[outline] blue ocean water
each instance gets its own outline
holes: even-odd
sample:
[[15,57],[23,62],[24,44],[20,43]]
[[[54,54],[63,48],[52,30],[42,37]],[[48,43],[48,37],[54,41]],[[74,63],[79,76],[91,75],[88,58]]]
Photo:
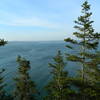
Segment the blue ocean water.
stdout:
[[[7,86],[7,90],[13,90],[14,84],[13,78],[16,77],[17,73],[18,64],[16,62],[16,58],[19,54],[20,55],[25,58],[29,60],[30,60],[31,65],[31,69],[30,74],[32,79],[36,82],[37,86],[37,88],[41,91],[43,91],[44,86],[45,86],[50,79],[51,78],[50,74],[50,70],[52,70],[48,67],[48,63],[53,61],[52,59],[56,54],[58,50],[61,50],[64,56],[64,53],[67,53],[72,51],[68,51],[65,46],[66,44],[65,42],[61,41],[51,41],[49,42],[8,42],[8,44],[2,47],[0,47],[0,68],[5,68],[6,70],[4,76],[5,74],[5,80],[8,85]],[[66,69],[69,71],[69,75],[73,75],[78,68],[77,65],[76,65],[72,63],[68,63],[70,64],[66,65]]]

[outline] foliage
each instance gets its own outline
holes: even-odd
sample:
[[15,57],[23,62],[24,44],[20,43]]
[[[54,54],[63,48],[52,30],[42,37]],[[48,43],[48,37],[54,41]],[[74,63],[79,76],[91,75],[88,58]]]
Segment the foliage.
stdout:
[[[98,49],[100,38],[100,33],[94,32],[94,30],[92,26],[93,21],[90,20],[92,13],[88,10],[90,10],[90,4],[89,6],[88,1],[85,1],[82,6],[82,14],[75,22],[76,25],[73,27],[78,31],[73,33],[73,34],[76,38],[76,40],[74,39],[68,38],[64,40],[69,44],[70,42],[70,48],[69,45],[65,47],[69,48],[67,49],[75,50],[74,47],[75,45],[79,48],[76,53],[72,54],[66,54],[67,57],[66,57],[68,61],[77,62],[81,64],[81,70],[79,71],[80,73],[78,77],[75,77],[79,80],[74,80],[73,78],[73,84],[77,87],[79,88],[79,93],[82,98],[82,100],[88,100],[92,98],[94,98],[94,100],[99,100],[98,97],[100,97],[100,92],[97,91],[100,91],[100,88],[96,88],[98,83],[99,85],[98,87],[100,87],[100,57],[100,53]],[[79,82],[74,82],[74,81],[78,81]],[[78,84],[75,84],[76,83]]]
[[5,46],[3,45],[7,44],[7,41],[3,40],[5,39],[0,39],[0,46]]
[[67,97],[69,100],[69,94],[70,94],[74,91],[71,91],[70,87],[69,83],[70,85],[70,82],[68,76],[67,78],[68,74],[65,70],[64,67],[65,69],[65,64],[61,53],[59,50],[57,56],[56,56],[53,58],[54,62],[54,64],[50,63],[49,62],[49,66],[53,69],[51,70],[52,80],[50,80],[50,81],[46,87],[46,89],[48,93],[48,94],[45,98],[45,100],[67,100]]
[[3,81],[4,81],[4,77],[2,75],[5,70],[3,68],[0,72],[0,100],[4,98],[5,96],[5,90],[4,89],[5,85]]
[[27,60],[19,56],[18,55],[17,61],[19,64],[18,72],[18,76],[14,79],[16,83],[16,87],[14,93],[15,99],[18,100],[35,100],[35,95],[37,92],[35,83],[32,81],[29,75],[29,71],[31,67],[30,66],[30,62]]

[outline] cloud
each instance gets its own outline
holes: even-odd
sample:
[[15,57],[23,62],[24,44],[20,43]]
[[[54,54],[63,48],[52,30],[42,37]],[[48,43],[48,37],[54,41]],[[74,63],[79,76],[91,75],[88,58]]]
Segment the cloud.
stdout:
[[[9,11],[2,9],[0,11],[0,16],[1,14],[0,19],[0,24],[2,25],[13,26],[17,27],[16,26],[22,27],[26,26],[24,27],[28,26],[31,27],[29,26],[34,27],[48,28],[53,29],[62,29],[64,25],[62,24],[64,23],[58,22],[61,20],[57,17],[59,17],[59,15],[52,12],[51,14],[51,12],[47,13],[46,12],[42,13],[40,11],[40,14],[37,14],[37,12],[33,12],[35,13],[30,15],[26,14],[29,12],[33,13],[32,12],[31,10],[26,11],[26,12],[25,14],[21,14],[17,12],[17,13]],[[56,21],[57,20],[59,21]]]
[[0,11],[0,15],[3,15],[1,16],[0,17],[0,23],[1,25],[16,26],[29,26],[38,27],[51,28],[55,28],[53,29],[57,28],[56,29],[61,27],[62,25],[60,23],[52,21],[52,20],[48,18],[44,18],[39,16],[40,17],[35,16],[31,15],[33,16],[23,16],[17,15],[13,13],[4,11]]
[[59,24],[46,20],[40,18],[34,17],[30,18],[20,18],[14,19],[9,23],[6,24],[13,26],[31,26],[40,27],[53,28],[58,28],[61,26]]
[[[59,23],[53,22],[50,20],[45,19],[45,20],[41,18],[36,17],[28,18],[23,17],[25,18],[19,17],[14,17],[10,16],[12,17],[9,16],[9,19],[1,20],[0,19],[0,24],[4,25],[13,26],[29,26],[38,27],[51,28],[56,29],[61,27],[62,25]],[[12,14],[11,13],[11,15],[12,15]]]

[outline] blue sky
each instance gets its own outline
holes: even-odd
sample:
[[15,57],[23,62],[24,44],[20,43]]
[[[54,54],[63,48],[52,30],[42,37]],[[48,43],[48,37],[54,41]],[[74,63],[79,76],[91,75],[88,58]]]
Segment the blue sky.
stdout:
[[[73,21],[81,14],[81,4],[82,4],[84,0],[0,0],[0,38],[4,38],[9,41],[43,41],[58,40],[62,40],[67,37],[73,37],[72,34],[73,30],[74,32],[73,26],[75,25]],[[98,30],[100,33],[100,27],[99,29],[100,23],[100,0],[89,0],[89,2],[91,5],[91,10],[93,13],[92,19],[95,21],[94,26],[97,32]]]

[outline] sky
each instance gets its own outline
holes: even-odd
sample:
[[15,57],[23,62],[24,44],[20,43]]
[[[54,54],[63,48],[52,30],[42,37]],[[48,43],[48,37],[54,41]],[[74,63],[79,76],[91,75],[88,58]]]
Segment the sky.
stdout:
[[[60,40],[64,40],[64,38],[69,37],[73,37],[72,32],[73,34],[74,30],[73,26],[75,25],[74,22],[74,20],[78,19],[76,18],[81,15],[81,7],[82,3],[86,0],[0,0],[0,38],[3,38],[9,41],[45,41]],[[96,31],[100,32],[100,0],[88,0],[91,5],[91,10],[93,13],[92,19],[95,21],[93,25]]]

